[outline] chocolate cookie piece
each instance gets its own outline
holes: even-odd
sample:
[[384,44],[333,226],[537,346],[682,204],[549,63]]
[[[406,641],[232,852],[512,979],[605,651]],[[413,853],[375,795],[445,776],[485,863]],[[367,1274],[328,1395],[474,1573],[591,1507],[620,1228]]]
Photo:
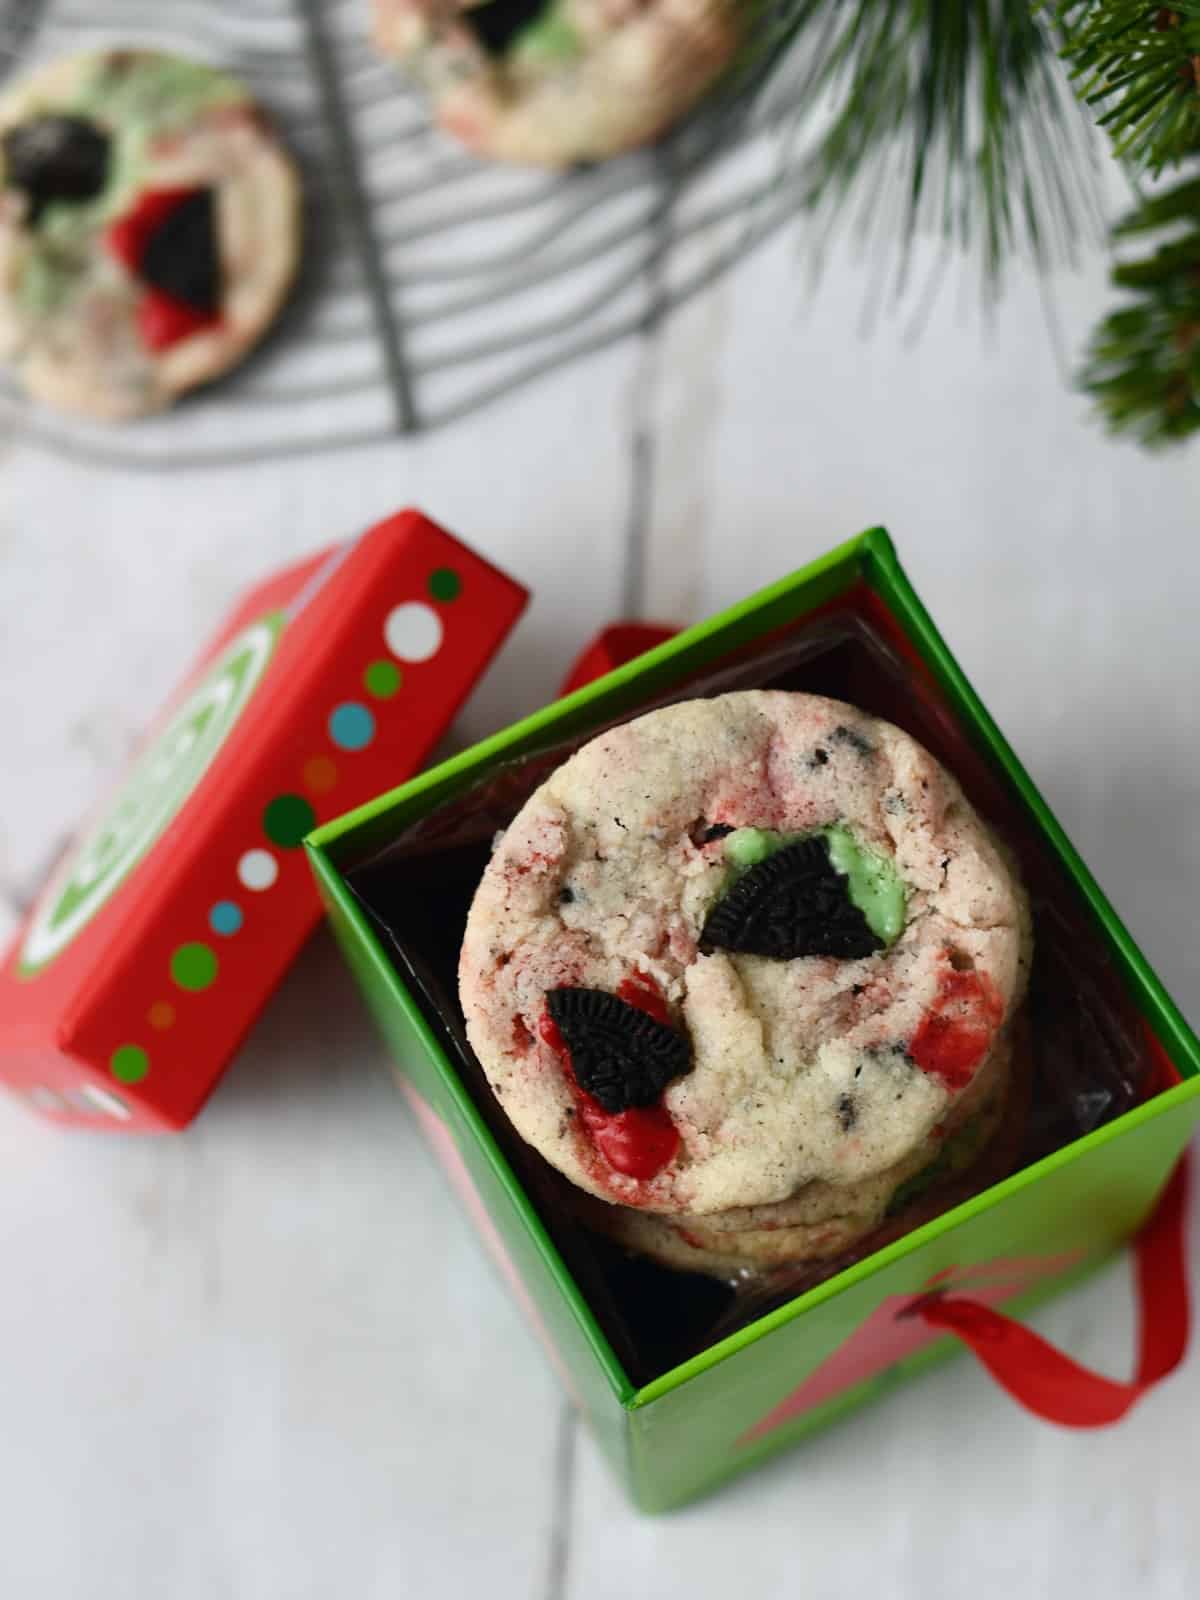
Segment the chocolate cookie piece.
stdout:
[[581,1088],[611,1114],[655,1104],[668,1084],[691,1068],[687,1040],[675,1030],[608,992],[583,988],[561,988],[547,994],[547,1010],[569,1049],[572,1069]]
[[828,956],[847,960],[867,957],[883,947],[883,940],[872,930],[863,911],[851,899],[847,878],[834,868],[825,839],[817,834],[785,847],[742,875],[710,910],[701,933],[701,950],[722,950],[786,960],[807,956]]
[[44,113],[8,128],[0,142],[6,186],[22,191],[27,198],[29,224],[36,227],[46,207],[53,202],[72,204],[93,199],[103,191],[109,175],[110,141],[103,129],[91,119],[75,115]]

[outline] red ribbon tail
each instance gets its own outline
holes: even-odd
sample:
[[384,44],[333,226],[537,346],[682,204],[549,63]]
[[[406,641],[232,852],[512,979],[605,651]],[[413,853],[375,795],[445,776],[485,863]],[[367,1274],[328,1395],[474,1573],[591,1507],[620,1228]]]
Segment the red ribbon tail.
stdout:
[[1183,1156],[1155,1211],[1136,1241],[1136,1278],[1139,1313],[1139,1352],[1135,1378],[1124,1383],[1090,1371],[1017,1321],[973,1299],[952,1295],[932,1295],[911,1307],[928,1325],[954,1334],[968,1346],[1001,1386],[1027,1409],[1045,1420],[1080,1429],[1103,1426],[1121,1419],[1148,1391],[1178,1367],[1189,1345],[1190,1315],[1185,1246],[1189,1160]]

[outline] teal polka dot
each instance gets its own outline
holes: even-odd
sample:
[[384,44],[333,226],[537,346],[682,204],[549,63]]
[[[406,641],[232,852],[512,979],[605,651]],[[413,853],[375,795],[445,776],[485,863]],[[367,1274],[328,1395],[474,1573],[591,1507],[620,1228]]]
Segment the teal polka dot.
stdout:
[[209,925],[215,933],[227,937],[234,935],[241,929],[244,920],[242,909],[234,902],[226,900],[215,903],[209,913]]
[[338,706],[330,716],[328,727],[331,740],[339,748],[351,752],[361,750],[369,746],[375,735],[375,720],[371,711],[364,705],[358,702],[347,702]]

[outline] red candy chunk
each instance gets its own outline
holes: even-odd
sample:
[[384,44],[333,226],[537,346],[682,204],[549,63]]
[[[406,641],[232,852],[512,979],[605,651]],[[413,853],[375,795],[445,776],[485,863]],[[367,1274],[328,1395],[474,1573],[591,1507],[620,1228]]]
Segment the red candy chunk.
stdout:
[[[570,1052],[563,1035],[549,1013],[544,1011],[537,1026],[541,1038],[563,1062],[583,1123],[597,1151],[613,1170],[642,1183],[650,1181],[673,1160],[681,1144],[680,1135],[663,1106],[634,1107],[618,1113],[610,1113],[579,1086],[571,1066]],[[640,973],[620,983],[617,997],[664,1023],[671,1022],[666,1005],[654,979]]]
[[548,1012],[544,1011],[539,1021],[538,1030],[541,1038],[563,1061],[569,1064],[569,1052],[565,1041],[560,1030]]
[[640,972],[622,981],[617,990],[618,997],[626,1003],[641,1010],[658,1021],[668,1025],[672,1022],[667,1006],[654,979]]
[[[169,217],[181,205],[202,191],[192,187],[175,187],[144,191],[138,198],[131,211],[109,225],[105,236],[108,249],[134,276],[139,276],[147,246]],[[137,308],[137,325],[143,342],[151,351],[160,352],[189,337],[218,325],[221,320],[219,311],[199,310],[159,288],[148,286]]]
[[106,235],[106,242],[110,252],[134,274],[138,274],[147,243],[177,207],[198,192],[192,187],[174,187],[144,191],[138,198],[132,210],[109,225]]
[[199,312],[161,291],[149,290],[137,307],[137,324],[143,341],[148,348],[157,352],[168,348],[186,338],[217,325],[221,319],[219,315]]
[[588,1096],[579,1091],[581,1115],[596,1147],[614,1170],[638,1181],[650,1181],[675,1157],[681,1141],[678,1132],[664,1108],[657,1106],[631,1109],[614,1115],[607,1112]]
[[976,972],[950,969],[943,975],[936,1004],[924,1017],[909,1047],[910,1054],[922,1070],[940,1079],[949,1090],[958,1091],[966,1087],[991,1044],[995,1028],[1003,1015],[1003,1004],[990,981]]

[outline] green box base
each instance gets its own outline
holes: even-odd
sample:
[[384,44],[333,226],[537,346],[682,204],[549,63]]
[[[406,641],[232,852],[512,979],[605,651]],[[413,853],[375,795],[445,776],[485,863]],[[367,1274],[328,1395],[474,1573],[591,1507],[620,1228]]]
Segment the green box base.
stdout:
[[[992,1274],[992,1302],[1021,1307],[1065,1287],[1108,1256],[1136,1231],[1154,1204],[1200,1116],[1200,1046],[955,662],[903,573],[887,534],[873,529],[781,582],[323,829],[308,841],[311,861],[343,950],[392,1048],[400,1072],[425,1109],[440,1157],[455,1176],[580,1407],[637,1505],[652,1512],[677,1507],[762,1461],[941,1358],[948,1342],[931,1337],[909,1349],[895,1314],[940,1275],[943,1282],[978,1282]],[[901,632],[914,662],[1066,879],[1161,1054],[1179,1080],[1127,1113],[1010,1177],[640,1387],[632,1382],[418,1001],[404,982],[346,881],[347,873],[406,829],[482,780],[499,765],[583,734],[796,622],[860,584],[879,600]]]

